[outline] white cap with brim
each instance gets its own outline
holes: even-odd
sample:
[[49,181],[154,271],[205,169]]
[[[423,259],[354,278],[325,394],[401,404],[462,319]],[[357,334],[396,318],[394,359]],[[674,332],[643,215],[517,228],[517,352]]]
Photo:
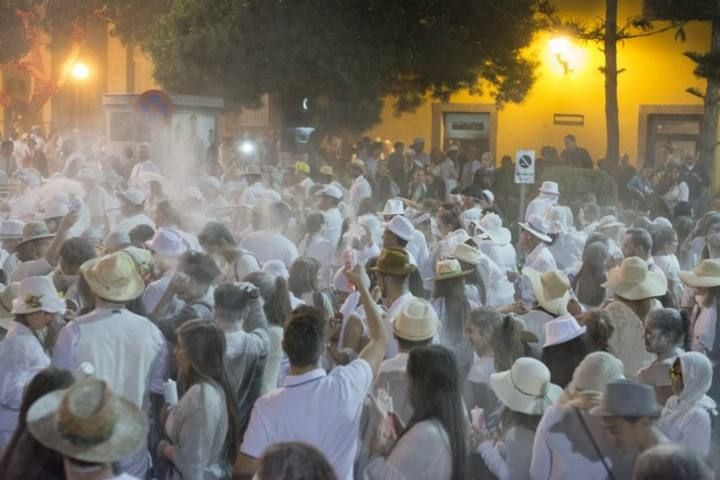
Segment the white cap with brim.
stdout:
[[547,194],[559,195],[560,194],[559,190],[558,185],[556,182],[550,181],[544,181],[539,189],[540,192]]

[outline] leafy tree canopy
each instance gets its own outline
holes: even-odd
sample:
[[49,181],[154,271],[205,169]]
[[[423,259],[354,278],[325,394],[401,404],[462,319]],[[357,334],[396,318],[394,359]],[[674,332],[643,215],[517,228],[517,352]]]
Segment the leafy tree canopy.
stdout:
[[499,103],[522,101],[532,85],[535,63],[522,54],[538,26],[535,20],[539,0],[321,0],[175,0],[168,14],[163,16],[146,46],[154,61],[156,79],[171,92],[221,95],[229,101],[249,106],[256,104],[264,92],[283,98],[286,115],[298,111],[303,98],[310,98],[310,112],[303,121],[331,128],[365,129],[379,120],[383,97],[397,97],[397,113],[413,110],[429,95],[445,101],[455,91],[467,89],[474,93],[490,92]]

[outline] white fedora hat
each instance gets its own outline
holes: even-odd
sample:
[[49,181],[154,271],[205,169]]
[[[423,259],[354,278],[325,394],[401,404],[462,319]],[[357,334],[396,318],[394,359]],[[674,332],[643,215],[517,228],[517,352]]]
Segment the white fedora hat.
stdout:
[[484,257],[483,253],[476,248],[469,245],[465,243],[458,243],[455,247],[452,253],[452,256],[461,261],[473,265],[479,265],[482,261]]
[[580,326],[572,315],[567,314],[545,323],[544,330],[546,339],[543,348],[564,343],[579,337],[587,331],[587,326]]
[[556,182],[550,181],[544,181],[539,189],[539,191],[543,193],[550,194],[558,195],[560,194],[559,190],[558,185]]
[[400,238],[404,240],[409,242],[412,238],[414,234],[415,230],[414,226],[412,224],[408,219],[401,215],[397,215],[388,222],[385,225],[387,229]]
[[377,213],[384,216],[397,215],[405,215],[403,200],[395,198],[391,198],[386,201],[384,208],[382,212]]
[[706,288],[720,286],[720,260],[714,259],[705,259],[692,271],[683,271],[679,272],[679,276],[684,283],[691,287],[696,288],[701,287]]
[[530,233],[539,239],[547,243],[552,241],[551,237],[548,236],[549,228],[547,221],[542,217],[538,215],[531,215],[526,223],[520,222],[519,224],[522,229]]
[[480,236],[484,236],[488,238],[493,242],[500,245],[507,245],[511,240],[511,233],[508,229],[503,227],[501,217],[494,213],[489,213],[482,217],[476,227],[483,234]]
[[64,313],[66,309],[65,301],[60,297],[50,277],[46,276],[37,276],[24,278],[19,286],[17,297],[13,300],[12,309],[12,313],[17,315],[28,314],[42,311],[52,313]]
[[567,276],[562,272],[558,270],[553,270],[542,273],[528,267],[524,267],[522,272],[530,281],[535,298],[541,307],[553,315],[563,315],[567,314],[567,305],[571,296],[570,291],[571,285]]
[[182,236],[174,229],[166,227],[160,227],[155,233],[152,239],[146,242],[145,245],[150,250],[159,255],[170,258],[176,258],[181,256],[187,249]]
[[600,286],[610,290],[615,294],[628,300],[639,300],[663,296],[667,291],[667,279],[662,273],[649,270],[648,265],[645,261],[638,257],[628,257],[623,260],[620,266],[614,268],[608,272],[608,280]]
[[23,234],[24,222],[17,220],[11,220],[4,220],[0,225],[0,240],[21,239]]
[[340,200],[343,198],[343,194],[340,189],[333,185],[327,185],[322,189],[316,192],[316,196],[325,196],[330,197],[336,200]]
[[401,310],[395,318],[393,322],[393,331],[396,336],[405,340],[414,341],[421,341],[430,339],[434,337],[439,327],[439,320],[433,306],[424,299],[414,297],[404,302]]
[[490,383],[499,400],[512,411],[530,415],[542,415],[547,408],[555,403],[562,393],[562,388],[551,383],[551,374],[548,368],[540,361],[529,357],[521,357],[514,362],[511,369],[503,372],[491,374]]

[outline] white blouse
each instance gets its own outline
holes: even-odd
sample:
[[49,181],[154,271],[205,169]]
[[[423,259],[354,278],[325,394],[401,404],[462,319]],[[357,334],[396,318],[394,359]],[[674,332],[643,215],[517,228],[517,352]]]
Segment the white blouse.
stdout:
[[692,333],[691,349],[705,354],[710,353],[714,345],[716,334],[717,313],[715,303],[709,307],[703,307],[696,319],[693,326]]
[[670,441],[678,443],[682,445],[689,450],[696,451],[702,455],[707,456],[710,450],[712,428],[711,417],[707,409],[695,406],[681,415],[670,415],[662,417],[658,422],[658,426]]

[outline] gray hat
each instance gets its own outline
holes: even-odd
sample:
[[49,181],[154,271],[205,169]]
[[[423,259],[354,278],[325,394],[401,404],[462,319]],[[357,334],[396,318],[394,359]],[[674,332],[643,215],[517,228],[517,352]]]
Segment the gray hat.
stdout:
[[590,410],[590,414],[595,416],[636,417],[644,417],[659,418],[662,408],[658,405],[654,388],[648,385],[629,380],[622,379],[611,382],[606,385],[605,391],[600,405]]

